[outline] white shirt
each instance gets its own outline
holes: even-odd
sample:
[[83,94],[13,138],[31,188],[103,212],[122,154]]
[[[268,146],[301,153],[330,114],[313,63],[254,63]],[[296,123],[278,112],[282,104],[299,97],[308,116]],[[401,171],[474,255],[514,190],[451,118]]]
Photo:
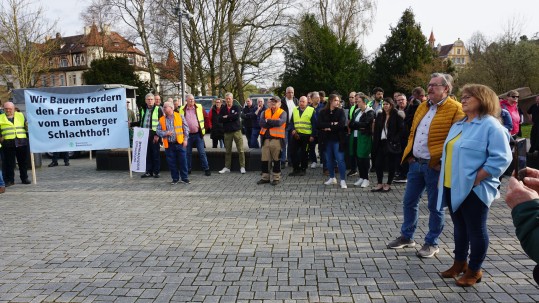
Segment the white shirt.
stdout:
[[417,158],[427,159],[431,158],[430,152],[428,146],[428,138],[430,126],[435,115],[439,105],[445,102],[446,98],[441,101],[435,104],[431,105],[428,111],[421,121],[417,127],[414,138],[413,152],[413,156]]
[[292,114],[293,110],[296,106],[293,100],[286,99],[286,101],[289,111],[288,118],[288,122],[290,123],[292,116]]

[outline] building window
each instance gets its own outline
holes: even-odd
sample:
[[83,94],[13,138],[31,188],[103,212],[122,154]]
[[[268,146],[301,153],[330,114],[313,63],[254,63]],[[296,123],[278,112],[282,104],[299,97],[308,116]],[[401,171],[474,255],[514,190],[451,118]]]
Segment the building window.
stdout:
[[60,63],[60,67],[68,67],[68,62],[67,58],[63,57],[62,56]]
[[459,54],[461,54],[461,50],[459,47],[457,50],[457,54],[461,55]]
[[128,58],[127,58],[130,65],[135,65],[135,61],[133,56],[128,56]]
[[70,79],[71,86],[72,85],[74,86],[77,85],[77,80],[76,75],[72,75],[69,77]]
[[41,78],[42,87],[47,87],[47,85],[46,76],[44,75],[42,75]]
[[64,75],[60,75],[59,77],[60,81],[60,86],[65,86],[65,79]]
[[56,85],[55,80],[55,75],[51,75],[50,78],[50,82],[51,86],[55,86]]

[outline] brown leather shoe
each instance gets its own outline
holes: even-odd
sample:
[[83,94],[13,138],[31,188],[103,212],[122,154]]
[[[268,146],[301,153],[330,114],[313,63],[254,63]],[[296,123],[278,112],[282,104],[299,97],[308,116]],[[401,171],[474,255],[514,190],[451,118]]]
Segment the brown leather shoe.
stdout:
[[467,287],[475,285],[477,283],[481,282],[482,276],[482,272],[481,270],[475,271],[468,269],[463,276],[456,281],[457,286]]
[[5,192],[5,186],[1,186],[3,187],[0,187],[0,194]]
[[441,272],[441,276],[444,278],[455,278],[461,273],[465,273],[468,267],[468,265],[466,261],[457,261],[455,260],[451,268],[443,272]]

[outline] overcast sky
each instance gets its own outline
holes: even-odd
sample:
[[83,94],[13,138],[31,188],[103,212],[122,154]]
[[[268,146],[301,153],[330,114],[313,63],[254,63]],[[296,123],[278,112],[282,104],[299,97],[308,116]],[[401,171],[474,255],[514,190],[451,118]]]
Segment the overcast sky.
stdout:
[[[490,38],[494,38],[500,35],[508,26],[508,22],[515,22],[521,26],[522,33],[531,37],[534,33],[539,32],[539,0],[493,0],[489,1],[465,0],[441,1],[419,0],[378,0],[378,7],[371,33],[364,38],[365,47],[368,52],[372,52],[382,44],[390,33],[389,28],[396,25],[403,12],[406,8],[411,7],[416,17],[416,22],[420,23],[423,32],[428,38],[432,29],[436,39],[436,44],[450,44],[459,38],[466,43],[475,31],[480,31]],[[80,12],[92,1],[88,0],[34,0],[45,8],[48,18],[52,20],[58,20],[58,30],[64,36],[83,34],[83,25],[80,19]]]

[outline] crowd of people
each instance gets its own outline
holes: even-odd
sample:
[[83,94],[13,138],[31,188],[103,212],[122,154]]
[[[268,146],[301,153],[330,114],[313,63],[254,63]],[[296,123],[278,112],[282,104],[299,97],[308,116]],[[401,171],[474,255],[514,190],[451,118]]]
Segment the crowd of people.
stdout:
[[[371,101],[365,93],[351,92],[346,106],[339,94],[331,93],[326,100],[324,92],[312,92],[296,100],[293,87],[288,87],[284,98],[270,97],[266,105],[263,98],[246,101],[243,108],[235,103],[232,93],[226,93],[224,99],[216,99],[207,118],[203,107],[195,103],[194,95],[187,95],[183,106],[171,99],[162,104],[159,95],[145,95],[146,106],[140,110],[138,120],[129,112],[129,127],[137,126],[149,129],[144,178],[160,178],[160,150],[163,145],[173,184],[189,184],[192,170],[192,148],[198,149],[201,167],[206,176],[212,176],[205,151],[204,134],[211,127],[212,148],[225,148],[225,162],[220,174],[230,173],[232,166],[232,142],[236,145],[241,173],[245,175],[244,134],[249,148],[261,148],[261,178],[255,183],[277,185],[282,181],[282,167],[291,166],[290,177],[304,177],[309,167],[313,169],[321,166],[328,186],[338,185],[343,189],[348,188],[346,179],[357,176],[354,186],[368,188],[373,192],[389,192],[393,182],[407,182],[403,198],[403,215],[400,235],[386,245],[390,250],[416,246],[414,238],[418,223],[420,198],[426,190],[429,214],[428,231],[416,256],[424,258],[434,257],[439,251],[439,238],[445,225],[445,207],[449,210],[454,228],[454,264],[440,274],[443,278],[454,278],[459,286],[471,286],[482,280],[482,265],[487,253],[489,242],[487,223],[490,205],[497,196],[502,174],[509,169],[512,160],[511,141],[519,135],[523,118],[518,106],[518,91],[509,91],[507,99],[500,101],[494,91],[485,85],[470,84],[463,87],[460,102],[452,93],[452,76],[436,72],[431,77],[426,91],[420,87],[415,88],[410,99],[400,92],[384,99],[384,89],[376,87]],[[539,260],[539,171],[527,167],[523,181],[510,178],[506,202],[511,207],[518,238],[532,259]],[[14,183],[15,157],[19,165],[22,184],[30,184],[27,173],[27,123],[23,114],[15,112],[13,103],[7,101],[0,119],[3,165],[0,193]],[[537,103],[527,111],[533,121],[539,119],[539,96]],[[539,151],[537,136],[531,139],[530,152]],[[371,187],[369,172],[375,170],[377,183]],[[534,273],[536,280],[539,275],[537,266]],[[534,124],[532,135],[539,132]],[[57,165],[58,154],[52,160]],[[66,166],[70,159],[64,158]]]
[[[383,88],[374,88],[372,101],[363,93],[351,92],[346,107],[339,94],[330,94],[326,101],[324,92],[312,92],[296,100],[293,87],[287,87],[285,98],[271,97],[266,106],[263,99],[247,100],[243,108],[234,103],[232,93],[225,94],[225,104],[218,98],[210,111],[213,147],[224,141],[225,153],[225,166],[219,173],[229,173],[231,168],[232,141],[236,144],[240,165],[240,172],[245,173],[245,159],[243,147],[243,132],[250,148],[261,148],[261,177],[257,184],[278,185],[282,180],[282,167],[291,166],[290,177],[305,177],[308,167],[318,168],[316,144],[323,174],[328,176],[324,184],[328,186],[339,185],[344,189],[349,188],[345,179],[358,175],[355,187],[370,188],[369,171],[376,171],[376,184],[369,189],[373,192],[389,192],[393,182],[406,182],[403,204],[403,215],[400,235],[386,245],[390,250],[416,246],[414,238],[419,218],[419,203],[423,192],[427,191],[427,205],[429,212],[428,231],[417,255],[423,258],[433,258],[439,251],[439,239],[445,224],[445,207],[449,210],[454,227],[453,234],[455,243],[454,262],[451,267],[440,273],[442,277],[456,279],[456,284],[465,288],[482,280],[482,267],[489,245],[487,222],[490,205],[497,196],[502,174],[509,168],[512,158],[510,141],[519,135],[522,118],[518,108],[518,92],[510,91],[507,100],[500,100],[488,86],[473,84],[464,86],[460,102],[452,93],[452,76],[436,72],[431,77],[426,91],[420,87],[415,88],[410,99],[400,92],[385,98]],[[187,95],[187,106],[195,107],[189,115],[182,108],[179,114],[165,116],[159,119],[175,121],[158,124],[154,143],[161,138],[185,148],[191,144],[189,137],[203,135],[204,118],[193,114],[197,111],[192,96]],[[517,231],[526,251],[533,255],[537,253],[530,243],[536,243],[538,228],[529,228],[530,223],[537,225],[537,193],[527,188],[533,188],[531,181],[517,182],[511,177],[508,197],[515,191],[530,193],[508,201],[510,206],[526,205],[527,222],[515,213],[524,207],[514,207],[513,214]],[[180,152],[180,168],[188,162],[185,152]],[[177,170],[171,169],[173,184],[178,182]],[[166,111],[173,113],[174,105],[165,102]],[[519,223],[528,226],[527,231],[518,233]],[[202,151],[201,158],[203,169],[208,170],[205,158]],[[140,121],[153,121],[142,113]],[[179,161],[171,158],[168,166],[174,166]],[[536,115],[539,110],[530,109],[529,114]],[[531,170],[527,179],[535,178]],[[151,175],[153,171],[149,170],[143,176]],[[182,182],[189,183],[182,174]]]

